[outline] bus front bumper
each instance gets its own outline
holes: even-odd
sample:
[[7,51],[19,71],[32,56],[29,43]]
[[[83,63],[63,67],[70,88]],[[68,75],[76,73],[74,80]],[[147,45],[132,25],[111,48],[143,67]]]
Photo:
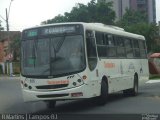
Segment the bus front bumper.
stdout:
[[63,90],[55,91],[44,91],[46,92],[38,91],[34,91],[23,89],[22,90],[24,101],[25,102],[35,101],[39,101],[56,100],[70,100],[79,99],[90,98],[94,97],[99,96],[100,92],[100,89],[96,89],[96,87],[92,87],[88,85],[84,84],[84,85],[77,87]]

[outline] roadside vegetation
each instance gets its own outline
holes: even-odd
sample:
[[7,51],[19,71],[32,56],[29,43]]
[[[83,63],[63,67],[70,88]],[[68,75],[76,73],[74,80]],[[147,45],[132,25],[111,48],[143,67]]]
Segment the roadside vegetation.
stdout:
[[149,79],[152,80],[160,80],[160,75],[151,75],[151,73]]

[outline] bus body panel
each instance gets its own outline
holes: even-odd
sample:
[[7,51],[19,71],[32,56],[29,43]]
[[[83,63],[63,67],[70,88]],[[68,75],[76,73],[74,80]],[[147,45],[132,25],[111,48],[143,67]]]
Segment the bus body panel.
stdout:
[[144,65],[146,65],[148,61],[144,59],[135,59],[137,60],[129,59],[118,59],[120,60],[112,59],[101,59],[99,63],[99,72],[101,80],[105,75],[108,79],[109,87],[109,93],[117,92],[123,90],[131,88],[133,88],[134,78],[135,73],[137,73],[139,78],[139,82],[141,86],[142,85],[149,79],[148,76],[148,67]]
[[[91,86],[93,85],[88,84],[84,84],[84,85],[74,88],[63,90],[56,91],[52,91],[42,92],[38,91],[24,90],[23,88],[23,94],[25,103],[26,102],[32,101],[47,100],[63,100],[78,99],[95,97],[96,95],[96,93],[94,93],[94,90],[96,90],[96,87]],[[84,94],[77,97],[74,97],[70,95],[73,93],[80,93]],[[57,94],[57,96],[61,95],[61,97],[56,97]],[[42,97],[37,97],[37,96],[41,96]],[[53,95],[54,97],[51,96]],[[52,97],[47,97],[50,96]]]

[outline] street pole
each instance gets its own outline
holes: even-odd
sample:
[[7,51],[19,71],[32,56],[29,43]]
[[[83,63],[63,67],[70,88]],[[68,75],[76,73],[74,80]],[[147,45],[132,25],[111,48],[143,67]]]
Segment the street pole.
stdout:
[[[9,45],[10,38],[9,35],[9,28],[8,19],[8,15],[7,8],[5,9],[6,15],[6,27],[7,33],[8,45]],[[6,65],[7,69],[7,74],[10,74],[9,69],[9,61],[7,59],[6,61],[7,67]],[[8,57],[9,52],[9,48],[8,47],[7,55]]]

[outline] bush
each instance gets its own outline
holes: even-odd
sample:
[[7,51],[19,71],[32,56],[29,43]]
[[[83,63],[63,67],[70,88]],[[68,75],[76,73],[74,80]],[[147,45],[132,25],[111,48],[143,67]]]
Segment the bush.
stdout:
[[20,74],[20,62],[13,62],[13,74]]

